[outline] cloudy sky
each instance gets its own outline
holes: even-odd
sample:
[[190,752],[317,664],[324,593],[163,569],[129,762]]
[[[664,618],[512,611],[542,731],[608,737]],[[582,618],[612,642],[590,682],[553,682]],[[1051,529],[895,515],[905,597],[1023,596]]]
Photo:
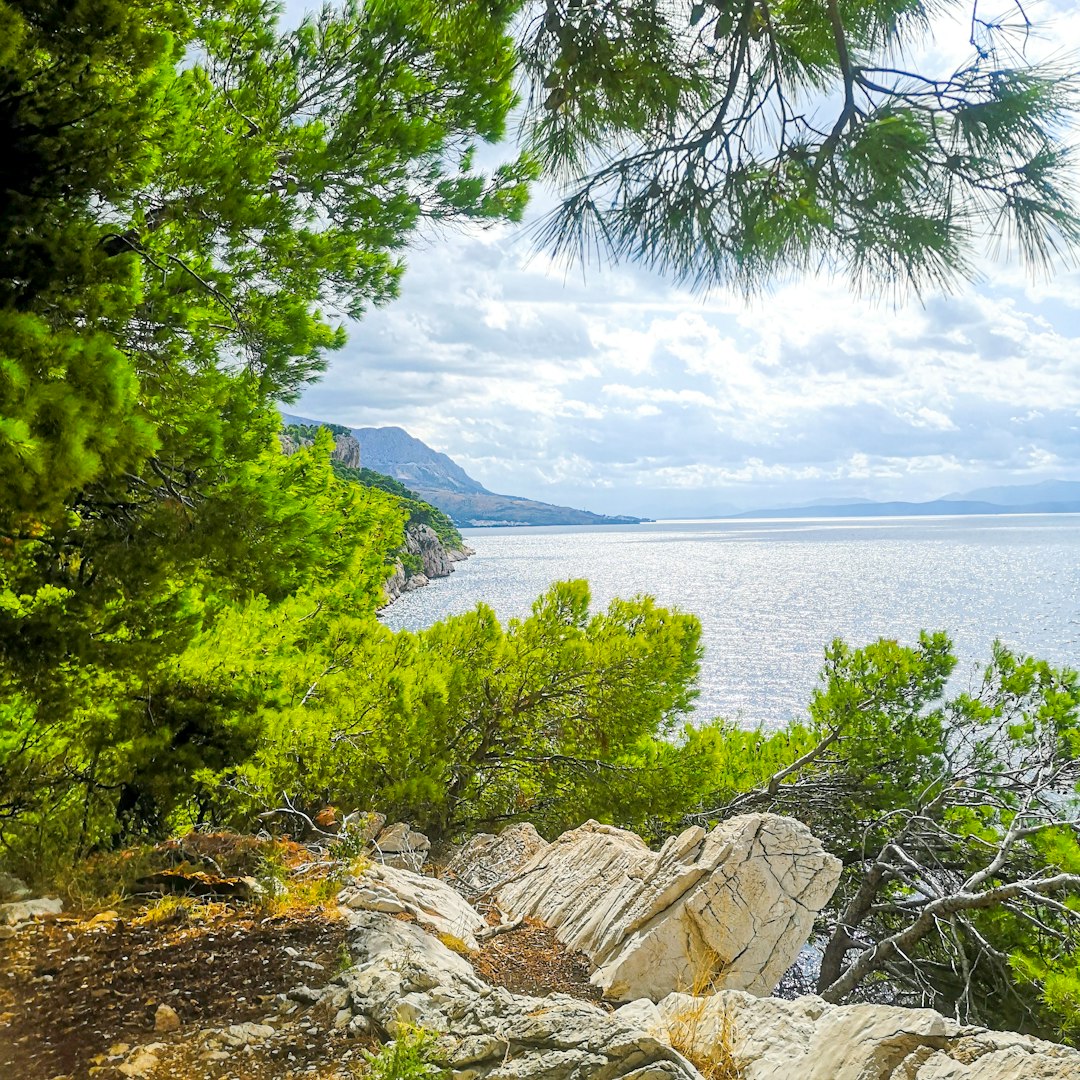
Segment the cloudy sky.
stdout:
[[[782,285],[752,303],[727,292],[692,296],[636,266],[568,272],[534,250],[526,225],[426,238],[412,250],[400,300],[351,327],[350,342],[292,412],[354,426],[398,425],[452,457],[489,489],[597,510],[659,516],[705,515],[729,509],[852,496],[923,499],[985,484],[1080,478],[1080,272],[1060,271],[1048,280],[1032,280],[1014,265],[988,263],[981,284],[900,306],[855,298],[841,282],[812,278]],[[1058,17],[1051,41],[1080,40],[1074,0],[1036,3],[1035,18]]]

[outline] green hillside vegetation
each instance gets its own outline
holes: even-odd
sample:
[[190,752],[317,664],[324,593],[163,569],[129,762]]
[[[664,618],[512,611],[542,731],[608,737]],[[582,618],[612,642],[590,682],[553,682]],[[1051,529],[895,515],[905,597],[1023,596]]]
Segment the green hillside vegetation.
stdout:
[[[390,477],[367,468],[356,469],[334,459],[332,466],[335,475],[340,479],[383,492],[391,496],[407,515],[407,524],[424,524],[431,528],[446,549],[459,550],[464,549],[464,541],[451,519],[437,508],[426,502],[400,482]],[[334,424],[312,425],[289,424],[283,428],[283,433],[296,439],[301,445],[312,443],[323,427],[333,436],[348,435],[352,432],[348,427]]]
[[335,461],[333,465],[335,473],[338,477],[387,493],[399,501],[407,513],[409,523],[426,525],[432,529],[445,548],[453,550],[462,550],[465,545],[460,533],[449,517],[440,510],[423,500],[399,481],[367,468],[355,469]]
[[[305,813],[375,809],[412,821],[439,840],[525,818],[550,835],[589,816],[638,829],[650,839],[749,808],[802,815],[845,862],[845,880],[823,919],[822,993],[834,1000],[890,995],[989,1022],[1080,1040],[1080,689],[1076,675],[994,645],[982,679],[958,694],[945,685],[957,661],[945,635],[827,648],[821,683],[802,721],[779,733],[690,721],[701,649],[698,619],[639,595],[594,611],[586,582],[553,584],[525,616],[502,625],[485,604],[416,633],[388,631],[375,616],[408,516],[433,513],[387,483],[335,471],[329,429],[288,457],[280,452],[278,403],[294,401],[346,339],[340,323],[396,296],[406,245],[422,223],[519,221],[538,165],[530,152],[480,171],[476,146],[504,140],[520,62],[545,116],[533,146],[557,175],[591,157],[591,140],[607,131],[619,146],[733,101],[682,46],[704,9],[694,4],[677,27],[655,21],[655,4],[550,4],[520,53],[510,33],[526,10],[515,1],[345,0],[286,30],[263,0],[0,2],[0,643],[0,864],[35,881],[61,882],[80,861],[199,826],[260,829],[283,801]],[[895,264],[931,283],[959,267],[965,230],[999,213],[995,184],[1006,186],[1027,245],[1069,240],[1076,224],[1054,184],[1061,162],[1049,126],[1067,107],[1047,81],[975,65],[979,77],[946,117],[909,99],[891,115],[854,110],[817,151],[787,143],[780,173],[742,172],[716,193],[740,218],[741,250],[715,247],[710,272],[730,266],[735,281],[802,264],[825,244],[889,286]],[[847,24],[856,44],[901,43],[923,5],[884,0],[875,4],[777,4],[771,22],[715,4],[707,13],[715,55],[757,58],[800,87],[855,87],[850,56],[833,54]],[[699,202],[640,195],[632,169],[624,205],[679,265],[717,239]],[[921,218],[926,155],[938,190],[958,168],[964,182]],[[637,227],[610,233],[625,255],[636,245]]]

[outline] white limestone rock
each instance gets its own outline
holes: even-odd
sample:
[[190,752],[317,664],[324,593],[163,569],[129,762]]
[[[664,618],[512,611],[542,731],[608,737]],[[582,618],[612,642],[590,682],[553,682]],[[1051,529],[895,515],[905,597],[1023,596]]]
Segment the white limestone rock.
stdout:
[[674,993],[657,1004],[635,1002],[616,1013],[703,1058],[713,1057],[726,1025],[727,1039],[745,1080],[1011,1080],[1079,1080],[1080,1052],[1019,1034],[966,1027],[931,1010],[867,1004],[834,1006],[813,995],[791,1001],[756,997],[739,991],[722,991],[705,999]]
[[470,838],[445,868],[443,876],[463,895],[472,900],[488,895],[508,881],[539,852],[546,850],[550,846],[530,823],[518,823],[508,827],[498,834],[482,833]]
[[61,899],[44,897],[3,904],[0,904],[0,925],[11,926],[17,926],[34,918],[59,915],[63,909],[63,903]]
[[478,946],[474,935],[485,923],[484,918],[458,893],[443,881],[387,865],[374,865],[355,878],[349,880],[338,896],[339,902],[353,910],[412,915],[420,924],[438,934],[450,935],[462,941],[469,950],[476,950]]
[[726,821],[709,832],[695,826],[668,840],[658,853],[651,851],[637,835],[591,821],[541,850],[510,880],[494,891],[500,906],[513,916],[532,916],[556,928],[562,943],[589,956],[596,968],[591,979],[614,1001],[644,997],[657,1000],[674,991],[704,987],[742,989],[756,995],[768,994],[794,960],[812,930],[813,920],[834,892],[842,868],[800,821],[769,814],[750,814]]
[[28,886],[19,878],[8,873],[0,871],[0,902],[18,902],[32,897],[32,893]]
[[356,963],[325,988],[328,1003],[392,1038],[408,1028],[419,1025],[436,1036],[435,1064],[452,1070],[454,1080],[701,1080],[699,1073],[671,1047],[622,1019],[591,1004],[561,994],[535,999],[483,983],[467,962],[417,926],[377,913],[354,913],[349,945]]
[[375,840],[370,843],[379,861],[392,866],[418,872],[428,860],[431,845],[428,837],[405,822],[397,822],[382,829]]

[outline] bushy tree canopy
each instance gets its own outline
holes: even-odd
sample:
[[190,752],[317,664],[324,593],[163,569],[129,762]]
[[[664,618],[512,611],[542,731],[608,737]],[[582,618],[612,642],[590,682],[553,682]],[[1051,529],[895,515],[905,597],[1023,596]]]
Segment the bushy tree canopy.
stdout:
[[358,611],[374,610],[389,552],[400,544],[403,518],[396,500],[336,479],[324,443],[287,459],[278,452],[276,401],[293,397],[344,340],[341,320],[395,295],[407,238],[426,221],[518,217],[533,167],[523,158],[486,173],[474,166],[474,144],[500,138],[512,103],[513,46],[506,27],[514,6],[492,1],[464,10],[426,0],[329,5],[290,31],[280,29],[276,5],[256,0],[198,3],[43,0],[0,4],[0,128],[5,148],[0,171],[0,689],[6,717],[0,736],[0,815],[71,815],[76,791],[98,807],[147,801],[141,777],[179,761],[225,764],[242,746],[216,727],[212,708],[196,723],[178,685],[168,703],[154,693],[163,673],[226,609],[260,598],[274,606],[318,581],[333,580]]

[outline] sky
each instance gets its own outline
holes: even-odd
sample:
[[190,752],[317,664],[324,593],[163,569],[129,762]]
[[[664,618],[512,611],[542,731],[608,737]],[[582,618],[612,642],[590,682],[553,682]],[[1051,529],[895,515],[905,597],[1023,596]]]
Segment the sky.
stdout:
[[[1033,279],[1015,264],[986,262],[981,283],[902,304],[858,298],[840,281],[811,277],[779,285],[753,302],[721,289],[704,296],[688,293],[636,265],[568,270],[534,249],[529,226],[553,196],[541,189],[524,224],[422,237],[409,251],[400,299],[350,326],[350,341],[291,412],[353,426],[399,426],[450,456],[490,490],[599,511],[659,517],[700,516],[746,508],[855,497],[922,500],[989,484],[1080,478],[1080,270],[1060,269],[1051,278]],[[1027,10],[1049,28],[1039,48],[1080,48],[1080,16],[1073,0],[1043,0]],[[947,27],[935,39],[938,59],[964,44],[964,34]]]

